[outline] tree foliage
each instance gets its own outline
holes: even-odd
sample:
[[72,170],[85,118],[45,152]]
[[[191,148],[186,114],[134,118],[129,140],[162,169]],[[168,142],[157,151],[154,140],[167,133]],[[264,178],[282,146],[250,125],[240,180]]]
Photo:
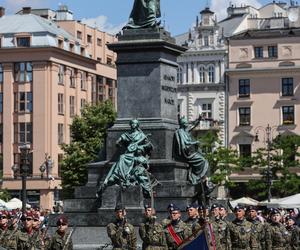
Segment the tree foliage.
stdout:
[[11,198],[11,196],[7,189],[1,189],[0,192],[0,199],[6,202],[8,202]]
[[74,186],[80,186],[86,184],[87,180],[87,164],[96,161],[99,156],[99,153],[104,144],[107,129],[112,125],[116,117],[116,113],[110,100],[103,103],[95,105],[86,105],[83,109],[80,116],[76,116],[71,124],[72,142],[69,144],[62,145],[65,155],[61,164],[62,176],[62,187],[65,194],[72,192]]

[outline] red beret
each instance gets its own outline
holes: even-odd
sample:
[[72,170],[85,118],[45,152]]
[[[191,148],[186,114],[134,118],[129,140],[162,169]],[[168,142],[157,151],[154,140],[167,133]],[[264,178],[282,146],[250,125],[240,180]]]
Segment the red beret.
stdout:
[[68,220],[67,217],[62,215],[62,216],[59,217],[57,221],[57,225],[64,224],[68,224]]
[[27,211],[24,213],[24,217],[27,218],[34,218],[33,213],[31,211]]
[[40,219],[40,217],[38,213],[33,213],[33,219],[41,220]]

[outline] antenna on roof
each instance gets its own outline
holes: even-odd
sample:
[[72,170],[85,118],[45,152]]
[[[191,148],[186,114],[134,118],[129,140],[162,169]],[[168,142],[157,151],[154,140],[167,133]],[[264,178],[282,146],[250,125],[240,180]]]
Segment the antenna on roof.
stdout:
[[166,22],[166,17],[165,19],[166,16],[164,11],[163,16],[163,28],[165,28]]
[[209,8],[209,0],[207,0],[206,3],[206,7]]

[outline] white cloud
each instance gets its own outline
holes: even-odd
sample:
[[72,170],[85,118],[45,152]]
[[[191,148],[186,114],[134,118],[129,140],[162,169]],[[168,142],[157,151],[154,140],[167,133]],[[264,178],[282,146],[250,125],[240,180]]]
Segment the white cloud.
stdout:
[[[215,12],[219,21],[227,17],[227,9],[229,6],[229,1],[219,0],[212,0],[211,3],[211,10]],[[230,0],[231,4],[238,6],[245,5],[249,5],[254,7],[257,8],[261,7],[263,5],[257,0]]]
[[96,26],[99,30],[112,34],[117,34],[120,30],[121,32],[122,28],[126,25],[126,23],[122,23],[117,25],[114,25],[108,22],[108,20],[107,16],[104,16],[102,15],[95,18],[82,19],[81,22],[95,28]]
[[1,5],[6,8],[7,12],[8,13],[12,14],[15,13],[20,10],[24,7],[41,8],[41,7],[46,8],[49,4],[49,0],[4,0],[4,3]]

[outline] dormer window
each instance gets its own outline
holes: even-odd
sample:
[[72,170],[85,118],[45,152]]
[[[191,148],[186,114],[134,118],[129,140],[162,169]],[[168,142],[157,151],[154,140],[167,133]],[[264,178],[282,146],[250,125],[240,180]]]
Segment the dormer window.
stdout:
[[204,46],[209,46],[209,37],[208,36],[204,36]]
[[17,37],[17,47],[30,47],[30,37]]

